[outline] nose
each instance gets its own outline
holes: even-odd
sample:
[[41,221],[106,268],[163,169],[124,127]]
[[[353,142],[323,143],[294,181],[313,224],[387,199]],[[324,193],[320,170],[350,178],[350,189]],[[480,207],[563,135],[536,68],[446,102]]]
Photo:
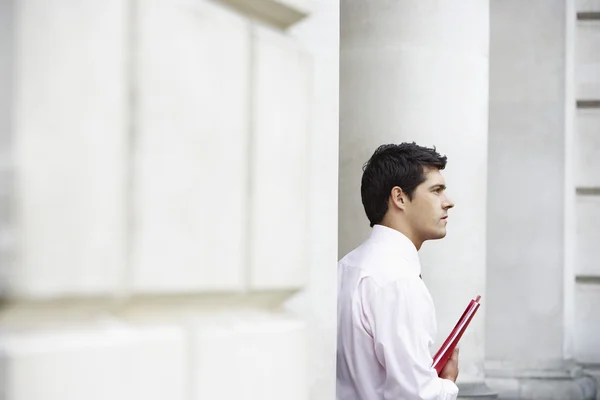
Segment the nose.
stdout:
[[447,196],[446,195],[445,200],[443,203],[443,209],[446,210],[447,210],[454,207],[455,205],[453,201]]

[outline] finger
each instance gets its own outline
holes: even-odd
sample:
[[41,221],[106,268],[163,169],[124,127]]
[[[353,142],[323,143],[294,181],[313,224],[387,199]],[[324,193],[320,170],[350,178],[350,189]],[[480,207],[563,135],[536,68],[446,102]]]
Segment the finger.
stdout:
[[457,348],[455,348],[451,356],[451,359],[457,360],[459,355],[459,349]]

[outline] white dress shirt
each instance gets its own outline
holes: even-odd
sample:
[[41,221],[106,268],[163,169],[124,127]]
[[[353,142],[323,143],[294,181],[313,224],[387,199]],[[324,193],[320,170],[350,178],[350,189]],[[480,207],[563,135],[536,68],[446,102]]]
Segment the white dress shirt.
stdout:
[[375,225],[370,236],[363,244],[343,258],[338,265],[337,400],[456,400],[459,388],[452,381],[439,378],[432,364],[431,350],[437,329],[434,305],[428,289],[420,278],[421,268],[416,248],[408,238],[398,231],[379,225]]

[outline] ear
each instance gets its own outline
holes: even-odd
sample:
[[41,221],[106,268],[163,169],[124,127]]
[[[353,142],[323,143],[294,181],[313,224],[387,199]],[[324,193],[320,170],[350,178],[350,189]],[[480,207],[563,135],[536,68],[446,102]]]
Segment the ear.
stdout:
[[390,195],[390,204],[399,209],[404,210],[406,206],[408,199],[406,195],[400,187],[396,186],[392,188]]

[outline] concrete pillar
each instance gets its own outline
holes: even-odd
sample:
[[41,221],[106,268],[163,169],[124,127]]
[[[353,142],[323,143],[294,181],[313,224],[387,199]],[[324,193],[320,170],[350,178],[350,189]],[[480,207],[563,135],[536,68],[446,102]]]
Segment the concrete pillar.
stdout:
[[445,174],[449,192],[458,206],[451,211],[447,239],[426,243],[421,252],[424,278],[436,302],[438,325],[437,345],[441,343],[458,319],[470,299],[480,293],[483,305],[462,340],[459,384],[462,394],[490,394],[483,384],[484,336],[484,320],[486,312],[485,273],[486,251],[485,233],[487,162],[488,90],[488,42],[489,14],[488,1],[471,0],[458,6],[454,2],[422,1],[376,1],[348,0],[341,3],[340,174],[339,251],[340,256],[359,244],[368,235],[369,225],[361,204],[360,187],[361,167],[379,144],[392,142],[415,141],[420,145],[435,146],[450,159]]
[[488,269],[487,273],[488,313],[486,332],[486,371],[488,382],[503,398],[586,399],[595,398],[593,381],[583,376],[582,371],[573,360],[574,241],[575,176],[573,154],[573,125],[575,102],[573,79],[573,42],[575,17],[573,1],[518,2],[520,1],[491,1],[490,80],[490,137],[488,199]]

